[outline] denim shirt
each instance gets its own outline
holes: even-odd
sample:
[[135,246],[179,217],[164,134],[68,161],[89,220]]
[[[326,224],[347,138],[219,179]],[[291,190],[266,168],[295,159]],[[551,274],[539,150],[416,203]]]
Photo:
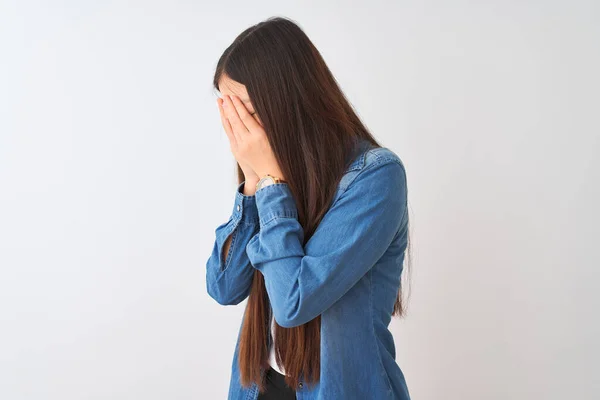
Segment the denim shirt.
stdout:
[[[301,376],[299,385],[294,389],[298,400],[349,400],[410,399],[404,376],[397,362],[394,340],[388,328],[400,283],[408,226],[406,173],[400,158],[388,148],[373,146],[361,139],[357,152],[341,178],[332,204],[307,243],[303,245],[303,229],[298,221],[295,201],[287,183],[278,183],[261,188],[251,196],[243,195],[244,182],[237,187],[233,210],[229,220],[217,227],[215,244],[206,265],[206,284],[209,295],[221,305],[236,305],[248,297],[255,268],[263,274],[273,317],[280,326],[293,327],[304,324],[321,314],[321,337],[320,380],[313,386]],[[238,347],[242,320],[231,366],[228,400],[255,400],[259,394],[255,383],[246,389],[240,385],[238,364]],[[228,253],[224,260],[222,254],[224,243],[230,234],[232,238]]]

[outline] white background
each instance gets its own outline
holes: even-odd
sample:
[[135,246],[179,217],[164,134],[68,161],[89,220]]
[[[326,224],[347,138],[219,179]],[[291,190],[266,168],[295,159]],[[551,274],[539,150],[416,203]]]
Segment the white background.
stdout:
[[315,43],[357,111],[383,145],[395,151],[407,166],[414,252],[410,313],[406,319],[392,321],[399,360],[414,400],[596,399],[600,397],[599,358],[599,203],[600,16],[598,2],[570,1],[370,1],[361,3],[325,1],[280,2],[255,0],[242,2],[162,1],[0,1],[0,398],[8,400],[43,399],[225,399],[228,387],[233,349],[244,306],[221,307],[207,295],[204,266],[213,246],[214,229],[231,215],[236,183],[234,161],[219,119],[211,82],[218,57],[240,31],[272,15],[295,18]]

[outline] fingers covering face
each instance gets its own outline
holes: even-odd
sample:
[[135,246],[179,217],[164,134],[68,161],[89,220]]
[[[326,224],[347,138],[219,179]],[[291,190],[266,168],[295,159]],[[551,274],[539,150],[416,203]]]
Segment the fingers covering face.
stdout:
[[217,101],[218,106],[220,114],[222,124],[227,135],[232,145],[236,145],[237,143],[237,139],[232,127],[227,118],[224,108],[223,109],[224,100],[219,98]]
[[251,132],[256,129],[260,127],[260,126],[254,117],[250,114],[245,106],[241,100],[236,96],[231,96],[231,99],[234,105],[237,112],[237,116],[243,124],[246,129]]
[[242,135],[248,132],[248,130],[245,125],[238,113],[238,112],[230,96],[223,96],[223,104],[225,115],[231,125],[232,128],[237,140],[244,140]]

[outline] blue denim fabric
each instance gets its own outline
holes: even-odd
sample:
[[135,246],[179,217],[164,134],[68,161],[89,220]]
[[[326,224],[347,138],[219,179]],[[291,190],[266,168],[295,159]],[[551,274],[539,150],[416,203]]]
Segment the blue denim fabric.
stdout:
[[[259,190],[252,196],[243,195],[244,182],[237,187],[232,215],[228,221],[216,228],[216,239],[212,253],[207,263],[207,289],[210,296],[223,305],[238,304],[248,296],[254,268],[262,272],[275,320],[282,327],[293,327],[306,323],[321,314],[321,364],[320,381],[312,386],[302,380],[295,389],[298,400],[349,400],[410,399],[404,376],[396,360],[394,339],[388,328],[400,282],[408,226],[406,173],[400,158],[388,148],[371,146],[367,141],[360,141],[357,153],[339,183],[333,203],[308,242],[303,247],[303,227],[298,223],[295,201],[286,183],[270,185]],[[236,343],[231,368],[229,400],[254,400],[259,395],[256,385],[246,388],[240,386]],[[226,259],[222,257],[223,244],[231,233],[232,241]]]

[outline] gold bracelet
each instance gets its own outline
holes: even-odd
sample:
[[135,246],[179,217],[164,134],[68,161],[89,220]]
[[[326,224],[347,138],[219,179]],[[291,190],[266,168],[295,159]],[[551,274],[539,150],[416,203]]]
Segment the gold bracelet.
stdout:
[[256,185],[256,190],[257,192],[260,188],[260,185],[268,178],[270,178],[273,182],[274,183],[288,183],[288,182],[282,179],[269,174],[267,174],[260,178]]

